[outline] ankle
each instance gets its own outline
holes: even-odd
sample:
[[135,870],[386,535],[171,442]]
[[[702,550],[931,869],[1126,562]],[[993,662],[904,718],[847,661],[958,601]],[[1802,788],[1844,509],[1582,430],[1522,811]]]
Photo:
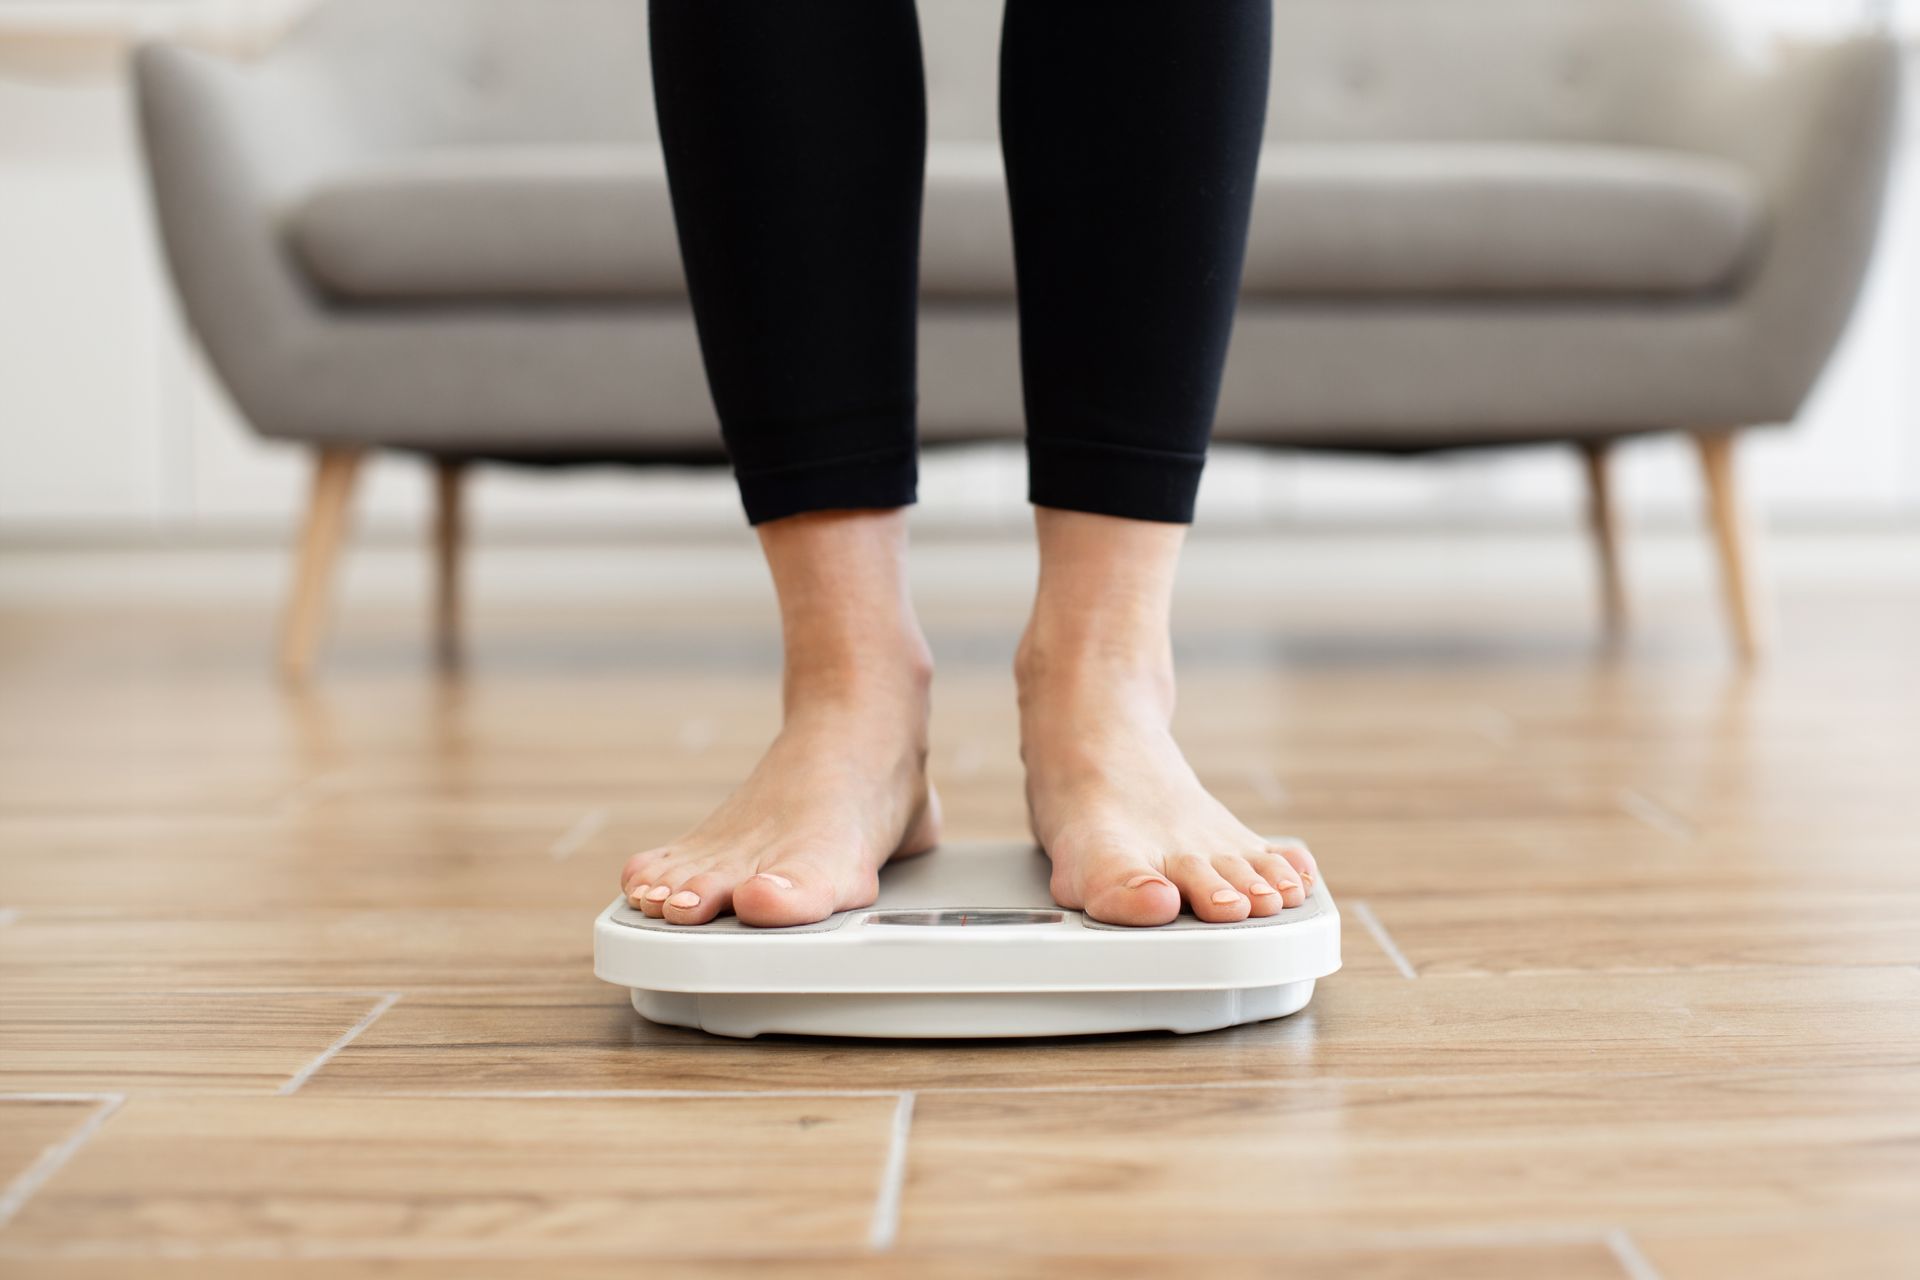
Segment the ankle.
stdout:
[[933,665],[931,650],[917,625],[908,620],[897,625],[876,625],[857,636],[839,628],[787,627],[783,681],[783,706],[788,723],[807,716],[830,716],[840,720],[873,721],[912,727],[923,736],[929,715]]
[[929,701],[933,672],[932,657],[923,639],[912,637],[872,638],[867,644],[826,649],[790,645],[786,654],[783,677],[783,700],[789,712],[805,707],[862,709],[883,707],[896,714],[903,705],[924,711]]
[[1016,657],[1015,672],[1024,700],[1067,696],[1110,700],[1144,698],[1170,709],[1174,691],[1170,626],[1174,573],[1186,529],[1180,526],[1036,507],[1040,568],[1033,613]]
[[789,718],[803,708],[830,712],[840,709],[898,717],[903,705],[924,715],[932,673],[932,657],[912,607],[906,574],[907,525],[903,510],[815,512],[763,524],[759,534],[779,600],[784,651],[784,701]]
[[1171,714],[1176,689],[1170,640],[1164,631],[1131,632],[1128,628],[1049,627],[1036,618],[1025,633],[1016,652],[1014,671],[1022,711],[1064,700],[1114,702],[1141,701],[1158,714]]

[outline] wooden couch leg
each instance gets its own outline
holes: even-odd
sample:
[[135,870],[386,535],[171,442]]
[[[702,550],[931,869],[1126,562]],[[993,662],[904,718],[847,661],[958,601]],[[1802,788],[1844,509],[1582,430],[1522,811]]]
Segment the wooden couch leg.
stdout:
[[433,529],[433,555],[435,579],[433,627],[436,657],[442,668],[457,668],[461,659],[462,568],[465,533],[464,483],[466,468],[461,460],[442,458],[434,460],[435,510]]
[[1610,465],[1613,442],[1604,438],[1580,441],[1588,493],[1588,518],[1597,558],[1604,636],[1609,647],[1617,647],[1625,640],[1628,623],[1628,611],[1625,592],[1618,521],[1611,480]]
[[1758,562],[1758,532],[1739,485],[1736,464],[1737,430],[1694,431],[1705,484],[1708,516],[1717,551],[1728,619],[1741,658],[1751,663],[1765,654],[1770,640],[1771,614]]
[[359,448],[325,447],[317,451],[310,498],[297,550],[293,590],[284,614],[279,657],[283,677],[296,682],[308,674],[326,623],[333,579],[348,525],[351,500],[364,452]]

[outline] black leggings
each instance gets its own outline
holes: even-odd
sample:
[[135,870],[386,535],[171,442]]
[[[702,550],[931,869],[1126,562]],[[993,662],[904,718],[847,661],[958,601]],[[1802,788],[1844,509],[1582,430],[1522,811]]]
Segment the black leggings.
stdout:
[[[758,523],[810,510],[902,507],[916,498],[916,299],[927,116],[914,0],[651,0],[651,31],[657,108],[679,237],[708,377],[749,520]],[[1031,502],[1043,506],[1156,521],[1190,522],[1233,320],[1265,110],[1270,44],[1270,0],[1007,0],[1001,46],[1000,119],[1014,233]]]

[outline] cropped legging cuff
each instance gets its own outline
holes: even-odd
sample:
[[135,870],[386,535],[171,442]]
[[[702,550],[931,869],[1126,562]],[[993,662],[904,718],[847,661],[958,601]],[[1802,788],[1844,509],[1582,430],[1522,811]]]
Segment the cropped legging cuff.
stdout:
[[1036,506],[1166,523],[1192,523],[1205,452],[1179,452],[1114,443],[1030,434],[1027,439],[1029,501]]
[[[778,437],[784,448],[753,451],[752,444],[767,437],[741,432],[730,433],[735,475],[746,517],[754,525],[812,511],[889,509],[913,505],[917,496],[917,456],[911,407],[869,415],[857,423],[839,417],[813,426],[810,431],[790,432]],[[772,460],[750,460],[741,456],[744,451],[770,455]],[[819,442],[809,447],[810,434]]]

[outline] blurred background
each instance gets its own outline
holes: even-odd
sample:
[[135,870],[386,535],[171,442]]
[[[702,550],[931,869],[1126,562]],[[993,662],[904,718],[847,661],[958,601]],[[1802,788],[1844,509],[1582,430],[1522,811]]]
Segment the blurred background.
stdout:
[[[782,654],[762,564],[718,452],[653,134],[643,0],[0,0],[0,1269],[11,1275],[252,1276],[285,1259],[303,1276],[627,1275],[661,1257],[790,1256],[781,1276],[1167,1274],[1240,1276],[1901,1277],[1920,1275],[1920,811],[1920,93],[1920,0],[1277,0],[1273,94],[1242,308],[1176,615],[1181,743],[1202,782],[1253,829],[1308,838],[1342,908],[1344,966],[1297,1016],[1208,1035],[1041,1042],[733,1042],[643,1022],[592,970],[590,927],[628,857],[688,831],[748,773],[778,722]],[[920,0],[932,121],[920,349],[925,458],[912,573],[938,668],[931,763],[951,842],[1028,839],[1010,657],[1032,597],[1006,214],[994,136],[995,0]]]
[[[162,38],[240,56],[268,47],[312,5],[299,0],[0,0],[0,477],[0,549],[256,549],[274,556],[229,556],[216,574],[192,555],[126,562],[0,558],[0,591],[33,593],[79,582],[150,590],[184,575],[200,588],[251,596],[277,590],[286,568],[280,557],[308,478],[306,452],[260,441],[189,337],[162,264],[131,98],[127,51],[139,39]],[[1920,133],[1909,105],[1899,135],[1882,241],[1840,349],[1792,431],[1762,433],[1747,459],[1753,494],[1776,529],[1841,535],[1912,527],[1920,517],[1920,359]],[[1446,454],[1418,462],[1224,448],[1206,475],[1202,528],[1216,530],[1294,526],[1330,531],[1575,530],[1582,516],[1579,461],[1565,449]],[[475,476],[469,517],[482,547],[565,541],[588,549],[657,534],[736,536],[741,527],[729,481],[719,471],[595,470],[554,473],[486,468]],[[920,521],[925,529],[1006,530],[1025,520],[1018,450],[1002,444],[938,453],[926,465]],[[412,561],[389,563],[381,549],[412,545],[428,519],[431,493],[412,458],[380,457],[357,497],[363,554],[352,565],[348,591],[404,593],[418,588]],[[1620,451],[1617,497],[1633,527],[1650,536],[1691,524],[1700,505],[1696,463],[1684,441],[1660,436]],[[1912,61],[1920,8],[1913,0],[1720,0],[1721,17],[1757,42],[1778,31],[1823,35],[1877,27],[1901,33]],[[989,44],[948,54],[953,74],[989,81]],[[1642,566],[1650,574],[1700,553],[1691,537]],[[476,563],[477,582],[512,572],[512,556]],[[516,585],[543,591],[556,583],[544,572]]]

